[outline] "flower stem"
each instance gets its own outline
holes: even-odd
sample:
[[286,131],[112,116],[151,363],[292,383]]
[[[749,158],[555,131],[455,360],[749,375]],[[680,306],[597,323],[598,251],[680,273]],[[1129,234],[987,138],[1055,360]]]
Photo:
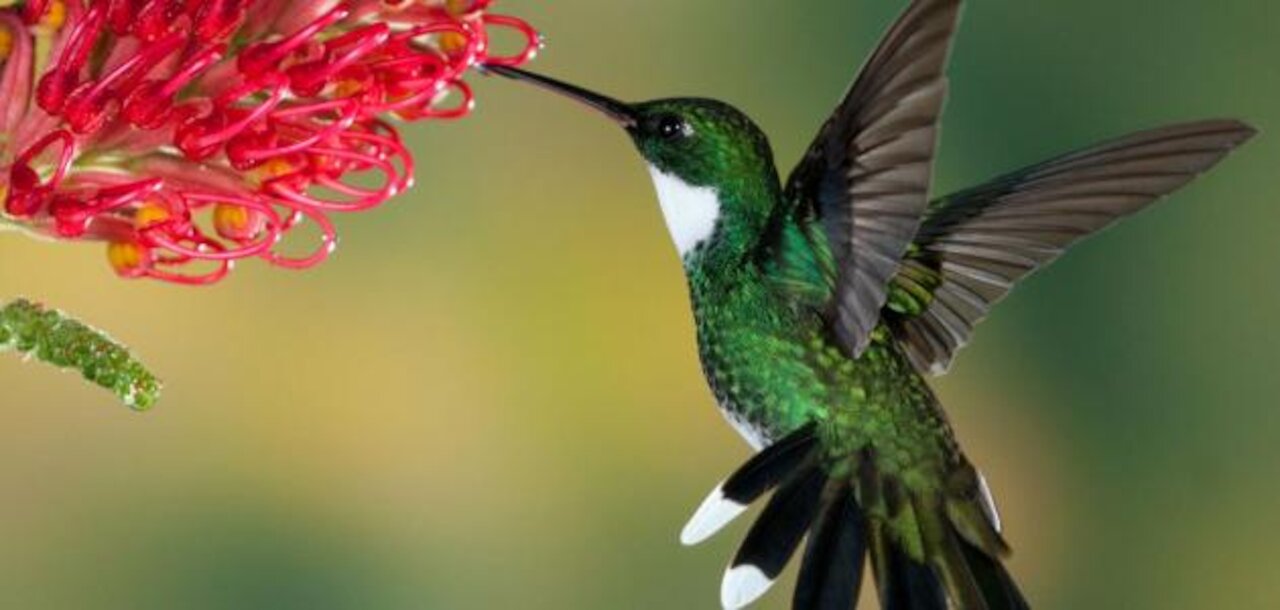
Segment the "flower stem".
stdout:
[[127,349],[103,333],[69,317],[60,311],[49,309],[20,298],[0,308],[0,351],[13,350],[60,368],[77,370],[88,380],[112,392],[128,407],[140,411],[149,409],[158,399],[161,387],[160,381],[140,363],[131,356]]

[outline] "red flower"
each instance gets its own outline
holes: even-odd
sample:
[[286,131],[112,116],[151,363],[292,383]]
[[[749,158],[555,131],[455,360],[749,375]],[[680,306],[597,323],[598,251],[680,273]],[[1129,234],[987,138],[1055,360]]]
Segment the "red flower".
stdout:
[[[462,76],[479,63],[514,65],[527,61],[537,49],[538,35],[521,20],[487,13],[490,0],[28,0],[0,8],[0,193],[5,221],[54,238],[107,241],[109,262],[121,275],[203,285],[223,278],[237,260],[257,256],[281,267],[307,268],[327,258],[336,240],[330,213],[364,210],[381,204],[411,186],[414,162],[390,120],[454,119],[470,112],[473,97]],[[309,221],[323,236],[311,254],[290,257],[278,250],[284,235]],[[517,54],[503,57],[491,56],[488,41],[492,28],[514,29],[526,42]]]

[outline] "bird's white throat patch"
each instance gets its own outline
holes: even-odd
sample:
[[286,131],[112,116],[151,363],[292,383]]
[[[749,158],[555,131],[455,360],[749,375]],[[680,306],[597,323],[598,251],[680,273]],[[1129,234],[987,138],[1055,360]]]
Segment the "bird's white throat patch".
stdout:
[[709,187],[696,187],[688,184],[676,176],[665,173],[651,165],[649,169],[656,189],[662,211],[671,236],[682,259],[701,244],[711,237],[715,229],[720,213],[720,202],[717,190]]

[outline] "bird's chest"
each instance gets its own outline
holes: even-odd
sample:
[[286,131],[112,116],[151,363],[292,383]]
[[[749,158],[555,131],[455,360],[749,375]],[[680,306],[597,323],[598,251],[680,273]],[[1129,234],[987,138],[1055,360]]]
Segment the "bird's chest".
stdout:
[[729,304],[695,303],[694,312],[697,323],[699,355],[704,375],[721,411],[729,422],[749,444],[758,449],[806,423],[822,405],[828,388],[814,369],[803,341],[788,330],[785,323],[763,305],[752,307],[733,307]]

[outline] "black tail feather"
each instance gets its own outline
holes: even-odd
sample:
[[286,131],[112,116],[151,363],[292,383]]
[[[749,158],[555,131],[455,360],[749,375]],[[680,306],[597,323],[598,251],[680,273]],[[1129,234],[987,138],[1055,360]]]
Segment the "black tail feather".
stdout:
[[943,490],[916,490],[876,468],[874,456],[867,454],[835,467],[820,454],[813,428],[799,430],[758,454],[715,490],[686,527],[687,538],[699,541],[745,510],[749,503],[777,487],[743,541],[726,572],[720,594],[724,608],[734,610],[752,603],[771,587],[809,534],[793,599],[793,610],[851,610],[859,598],[866,558],[870,554],[881,610],[1029,610],[1029,605],[1000,560],[1009,552],[999,533],[993,513],[985,508],[980,478],[967,466],[957,469]]
[[756,454],[713,491],[702,504],[681,533],[681,541],[687,545],[697,544],[713,535],[725,525],[744,512],[750,504],[808,465],[812,465],[816,442],[813,424],[796,431]]
[[753,602],[771,587],[787,564],[812,524],[819,508],[827,478],[822,468],[811,460],[802,465],[797,472],[780,486],[752,526],[725,574],[721,590],[721,603],[726,610],[736,610]]
[[[957,564],[936,567],[914,560],[896,543],[883,534],[873,537],[872,556],[882,610],[947,610],[952,607],[961,610],[1030,610],[1030,606],[1001,562],[961,538],[954,532],[948,532],[959,548],[958,555],[951,556]],[[959,574],[967,586],[977,589],[948,603],[947,587],[941,575],[944,569]]]
[[814,426],[809,425],[791,434],[755,455],[729,477],[721,486],[721,490],[725,497],[740,504],[748,505],[792,474],[809,456],[815,444]]
[[733,560],[731,568],[742,566],[754,566],[771,580],[776,579],[791,558],[815,518],[826,479],[820,468],[815,465],[801,472],[780,487],[752,526]]
[[961,541],[962,550],[968,567],[982,593],[988,610],[1029,610],[1030,606],[1020,591],[1007,570],[1002,564],[971,544]]
[[901,547],[881,528],[877,527],[873,539],[872,558],[882,610],[947,610],[946,597],[940,580],[931,568],[909,557]]
[[793,610],[850,610],[856,602],[861,588],[866,548],[866,536],[865,519],[849,486],[841,484],[833,494],[833,499],[827,503],[810,534],[801,566],[793,601]]

